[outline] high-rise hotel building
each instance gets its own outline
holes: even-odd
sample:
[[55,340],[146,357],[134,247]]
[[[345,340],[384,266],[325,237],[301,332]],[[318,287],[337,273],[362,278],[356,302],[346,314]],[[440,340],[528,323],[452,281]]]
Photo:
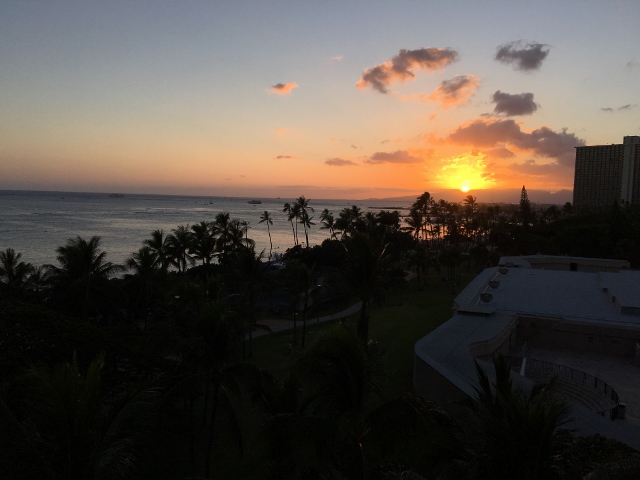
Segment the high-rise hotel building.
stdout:
[[615,202],[627,202],[640,206],[640,136],[625,136],[622,144],[587,146],[576,147],[576,155],[574,179],[573,202],[574,206],[610,206]]

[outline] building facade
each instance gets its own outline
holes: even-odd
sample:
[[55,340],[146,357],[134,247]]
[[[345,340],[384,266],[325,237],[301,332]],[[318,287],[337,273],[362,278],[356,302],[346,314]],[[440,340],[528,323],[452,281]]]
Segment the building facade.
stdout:
[[640,136],[625,136],[622,144],[587,146],[577,147],[574,178],[573,204],[578,207],[583,206],[601,207],[610,206],[615,202],[627,202],[633,204],[640,205]]

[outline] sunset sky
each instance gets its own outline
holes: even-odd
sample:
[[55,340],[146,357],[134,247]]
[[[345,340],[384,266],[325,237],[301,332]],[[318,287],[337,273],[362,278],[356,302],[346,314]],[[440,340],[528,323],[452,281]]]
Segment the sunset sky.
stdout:
[[388,1],[47,1],[1,0],[0,5],[0,189],[57,190],[247,196],[338,198],[392,197],[466,186],[471,190],[512,188],[573,189],[574,146],[621,143],[624,135],[640,135],[640,1]]

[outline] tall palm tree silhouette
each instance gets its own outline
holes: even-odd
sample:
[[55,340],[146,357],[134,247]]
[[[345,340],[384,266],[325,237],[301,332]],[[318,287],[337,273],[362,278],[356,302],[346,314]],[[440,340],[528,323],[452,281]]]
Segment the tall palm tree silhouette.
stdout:
[[177,267],[179,272],[184,274],[187,268],[187,264],[193,264],[193,259],[189,254],[189,250],[191,246],[192,233],[188,224],[186,225],[180,225],[173,229],[167,240],[172,263]]
[[170,264],[170,246],[169,236],[164,236],[164,230],[158,229],[153,231],[150,239],[143,240],[143,245],[147,246],[153,251],[156,256],[156,264],[161,270],[165,274]]
[[265,210],[262,214],[261,214],[259,223],[266,223],[267,226],[270,243],[269,260],[271,259],[272,251],[272,240],[270,232],[270,225],[273,225],[273,222],[271,216],[269,212]]
[[304,197],[305,196],[300,196],[296,201],[294,207],[298,213],[297,219],[303,226],[305,234],[306,245],[307,249],[309,247],[308,236],[308,229],[311,225],[315,225],[311,221],[312,217],[310,217],[308,212],[314,212],[313,207],[309,206],[309,200]]
[[297,246],[297,242],[296,233],[293,221],[295,217],[291,204],[289,202],[285,202],[283,208],[283,212],[287,214],[287,220],[291,223],[293,238],[294,236],[294,242]]

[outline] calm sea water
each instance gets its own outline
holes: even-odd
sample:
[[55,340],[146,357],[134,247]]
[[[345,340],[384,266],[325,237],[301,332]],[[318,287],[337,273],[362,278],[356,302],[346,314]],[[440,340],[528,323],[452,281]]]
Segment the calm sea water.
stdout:
[[[150,237],[151,231],[162,228],[166,234],[179,225],[193,224],[202,221],[213,221],[218,212],[228,212],[232,218],[249,222],[248,236],[256,241],[256,251],[269,253],[269,240],[266,224],[259,224],[261,214],[266,210],[270,212],[274,223],[270,228],[274,252],[283,253],[294,244],[291,226],[282,210],[284,203],[295,199],[261,199],[262,205],[250,205],[247,198],[146,195],[125,195],[122,199],[99,193],[8,191],[0,191],[0,252],[11,247],[22,254],[22,259],[36,266],[51,263],[56,264],[56,248],[77,235],[86,238],[96,235],[101,237],[103,249],[107,252],[107,260],[120,264],[142,246],[142,241]],[[382,200],[353,201],[347,200],[310,200],[310,204],[315,210],[312,221],[316,222],[309,235],[309,244],[319,244],[330,235],[328,231],[320,229],[319,213],[327,207],[337,216],[340,210],[355,204],[365,212],[370,211],[401,209],[409,206],[409,202]],[[303,241],[304,231],[299,227],[299,238]]]

